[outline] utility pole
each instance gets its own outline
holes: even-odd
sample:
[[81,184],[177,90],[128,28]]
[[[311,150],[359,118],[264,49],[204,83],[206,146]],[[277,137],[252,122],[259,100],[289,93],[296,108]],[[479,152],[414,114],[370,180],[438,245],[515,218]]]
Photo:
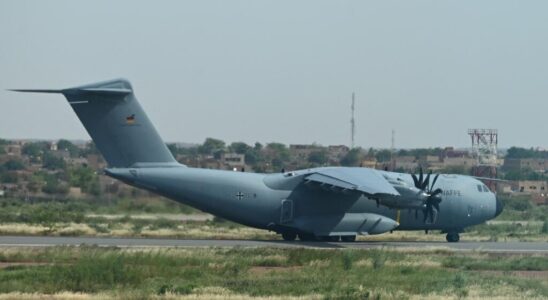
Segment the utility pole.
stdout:
[[390,153],[391,161],[391,171],[394,171],[395,169],[395,131],[396,130],[392,129],[391,134],[391,146]]
[[352,150],[355,146],[355,94],[353,91],[352,95],[351,114],[351,122],[350,120],[351,126],[351,148]]

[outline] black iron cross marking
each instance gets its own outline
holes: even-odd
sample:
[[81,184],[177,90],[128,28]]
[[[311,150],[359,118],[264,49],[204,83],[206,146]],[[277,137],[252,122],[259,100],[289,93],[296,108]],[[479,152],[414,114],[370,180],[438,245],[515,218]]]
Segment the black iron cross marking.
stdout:
[[242,197],[243,199],[245,195],[240,191],[241,192],[238,192],[235,196],[239,199],[237,200],[242,200]]

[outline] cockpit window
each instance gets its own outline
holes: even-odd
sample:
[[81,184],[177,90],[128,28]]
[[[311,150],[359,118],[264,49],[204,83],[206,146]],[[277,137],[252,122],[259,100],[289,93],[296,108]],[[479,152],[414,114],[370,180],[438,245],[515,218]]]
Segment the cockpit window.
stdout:
[[477,185],[477,188],[479,192],[483,192],[482,186],[481,185]]
[[486,192],[490,192],[489,188],[485,185],[483,185],[483,191]]

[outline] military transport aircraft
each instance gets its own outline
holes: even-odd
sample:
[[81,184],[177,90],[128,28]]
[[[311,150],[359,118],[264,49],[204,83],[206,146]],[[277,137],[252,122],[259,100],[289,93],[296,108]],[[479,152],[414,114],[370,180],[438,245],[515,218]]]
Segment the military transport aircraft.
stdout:
[[135,97],[132,86],[127,80],[119,79],[60,90],[40,89],[21,89],[12,91],[47,93],[59,93],[65,96],[109,165],[104,171],[107,175],[139,188],[145,189],[226,219],[249,226],[276,232],[289,241],[299,239],[305,241],[315,240],[353,242],[357,235],[381,234],[395,230],[439,230],[445,234],[448,242],[459,242],[459,234],[465,227],[482,223],[499,215],[503,207],[494,195],[482,182],[470,176],[437,174],[404,174],[357,167],[326,167],[271,174],[264,174],[193,168],[181,164],[176,161],[160,137]]

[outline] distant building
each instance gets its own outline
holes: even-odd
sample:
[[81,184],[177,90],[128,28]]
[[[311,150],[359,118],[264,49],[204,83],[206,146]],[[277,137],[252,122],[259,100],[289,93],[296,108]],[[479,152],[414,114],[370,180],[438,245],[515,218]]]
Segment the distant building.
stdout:
[[221,155],[221,163],[226,166],[230,168],[236,168],[238,169],[245,168],[245,156],[244,154],[230,153],[224,153],[222,154]]
[[67,157],[69,158],[65,159],[66,162],[71,165],[86,165],[88,164],[88,160],[87,159],[82,157],[75,158]]
[[50,153],[54,156],[58,158],[60,158],[66,161],[69,159],[70,159],[70,152],[66,150],[62,149],[64,150],[53,151]]
[[360,166],[362,167],[369,168],[377,168],[378,163],[376,159],[377,158],[366,158],[360,162]]
[[546,194],[548,191],[548,182],[546,181],[519,181],[518,184],[518,192],[532,194]]
[[538,172],[545,172],[548,168],[548,159],[526,158],[508,158],[504,160],[503,170],[508,171],[516,171],[525,169],[529,169]]
[[316,151],[321,148],[320,147],[316,145],[312,144],[313,145],[301,144],[294,144],[289,146],[289,150],[290,154],[294,161],[295,160],[307,160],[309,156],[312,152]]
[[446,167],[459,167],[470,168],[477,164],[477,160],[474,158],[468,157],[462,156],[464,157],[445,157],[443,160],[443,166]]
[[462,157],[460,158],[467,157],[471,157],[469,151],[465,150],[457,150],[453,148],[455,147],[446,147],[443,151],[442,156],[445,158],[453,158]]
[[328,160],[331,161],[339,161],[346,155],[347,155],[350,150],[350,148],[344,145],[332,145],[327,147]]
[[86,156],[86,158],[88,166],[89,166],[94,169],[102,169],[106,167],[106,164],[104,160],[101,155],[95,154],[90,154]]
[[402,169],[406,171],[414,172],[419,166],[419,163],[415,156],[396,156],[394,159],[394,168],[397,169]]
[[546,194],[535,194],[537,195],[533,195],[532,198],[533,203],[534,203],[538,205],[548,205],[548,195]]
[[434,155],[426,155],[423,160],[422,165],[433,171],[441,169],[444,167],[444,164],[440,156]]
[[7,155],[12,156],[20,157],[22,154],[22,149],[21,145],[17,144],[10,144],[6,146],[5,145],[4,149]]

